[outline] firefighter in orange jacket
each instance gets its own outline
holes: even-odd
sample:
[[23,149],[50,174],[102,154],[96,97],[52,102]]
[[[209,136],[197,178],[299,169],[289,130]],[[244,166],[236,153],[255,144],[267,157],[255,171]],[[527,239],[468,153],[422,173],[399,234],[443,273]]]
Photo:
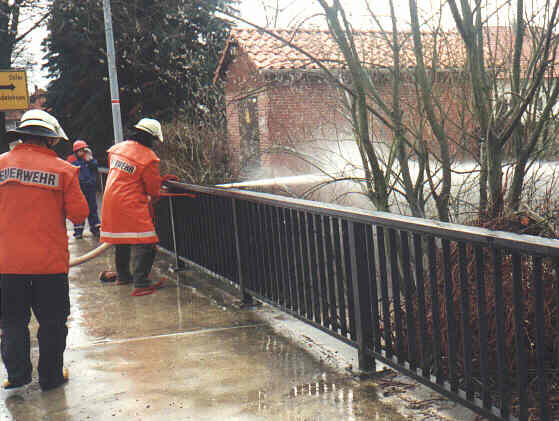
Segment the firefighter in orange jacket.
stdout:
[[[102,209],[101,242],[116,244],[115,253],[116,273],[105,271],[100,274],[100,280],[106,282],[116,281],[120,285],[134,283],[133,297],[151,294],[156,289],[162,286],[162,282],[152,282],[149,277],[155,256],[158,239],[150,210],[150,199],[159,196],[162,180],[159,173],[159,159],[152,149],[154,142],[163,142],[161,126],[158,120],[143,118],[135,126],[135,131],[129,140],[117,144],[109,149],[109,170],[104,195]],[[130,270],[131,247],[135,248],[135,257],[133,274]]]
[[70,309],[68,277],[69,263],[68,241],[65,218],[77,223],[84,221],[89,212],[86,200],[80,188],[77,168],[59,158],[51,148],[61,139],[68,140],[57,120],[49,114],[40,110],[32,110],[24,113],[17,128],[7,132],[7,142],[22,140],[10,152],[0,155],[0,259],[1,300],[3,328],[1,342],[1,355],[8,374],[8,379],[3,386],[7,389],[17,388],[31,382],[32,366],[30,359],[30,336],[28,326],[31,308],[39,323],[38,340],[40,353],[38,366],[39,382],[42,389],[47,390],[57,387],[66,382],[68,378],[67,372],[63,367],[63,358],[68,330],[66,324]]

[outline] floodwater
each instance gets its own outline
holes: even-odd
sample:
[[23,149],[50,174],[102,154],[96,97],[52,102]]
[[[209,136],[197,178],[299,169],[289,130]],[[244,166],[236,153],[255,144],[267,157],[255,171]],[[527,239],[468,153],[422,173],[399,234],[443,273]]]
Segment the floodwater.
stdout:
[[[130,297],[132,287],[99,283],[98,272],[111,266],[112,251],[103,256],[70,271],[72,310],[65,364],[70,369],[70,382],[63,387],[49,392],[41,392],[34,372],[34,382],[21,390],[0,392],[0,419],[21,421],[50,420],[154,420],[317,421],[404,420],[393,410],[378,402],[376,387],[369,381],[356,382],[350,375],[340,374],[312,357],[297,345],[278,335],[251,311],[237,308],[226,294],[213,294],[202,274],[187,271],[180,275],[185,286],[177,287],[168,271],[169,261],[160,255],[152,277],[167,277],[167,287],[150,296]],[[80,254],[94,247],[94,238],[86,237],[80,241],[71,240],[72,254]],[[36,341],[33,337],[32,360],[36,366],[38,352]],[[33,336],[37,328],[33,323]]]

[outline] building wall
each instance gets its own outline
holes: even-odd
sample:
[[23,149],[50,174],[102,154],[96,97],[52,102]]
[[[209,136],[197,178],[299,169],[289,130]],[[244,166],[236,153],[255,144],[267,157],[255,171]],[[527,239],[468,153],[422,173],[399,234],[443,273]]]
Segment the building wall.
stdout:
[[310,171],[311,167],[294,156],[278,152],[283,147],[292,148],[313,142],[337,139],[346,135],[350,127],[341,109],[337,91],[327,84],[319,80],[283,80],[267,81],[257,73],[240,57],[229,65],[225,85],[229,149],[233,173],[239,177],[253,176],[253,168],[242,168],[242,145],[240,121],[244,118],[239,111],[245,108],[240,104],[248,97],[255,97],[258,105],[258,124],[260,140],[261,166],[266,169],[261,176],[267,176],[270,171],[275,175],[283,175]]
[[277,82],[262,93],[262,108],[259,109],[263,115],[261,120],[265,126],[261,143],[263,154],[262,165],[272,169],[279,175],[289,175],[293,173],[304,173],[313,171],[312,167],[302,159],[294,155],[280,152],[285,148],[292,150],[297,149],[304,154],[312,153],[313,144],[315,153],[327,143],[337,142],[347,138],[350,127],[340,100],[338,91],[328,84],[318,80],[302,80],[293,82]]
[[259,123],[261,118],[260,109],[260,99],[258,91],[264,82],[254,67],[250,63],[246,54],[241,49],[235,56],[232,62],[228,64],[225,79],[224,90],[225,94],[229,149],[231,170],[237,177],[241,175],[241,156],[243,155],[241,149],[241,126],[240,103],[247,98],[255,96],[257,98],[258,110],[257,118]]
[[[450,154],[457,159],[471,159],[471,154],[476,152],[478,148],[476,139],[472,137],[476,133],[472,121],[470,98],[470,89],[467,83],[452,76],[447,76],[434,82],[432,87],[434,111],[448,138]],[[404,126],[412,132],[407,134],[408,140],[420,143],[425,142],[431,153],[439,154],[439,143],[432,131],[425,113],[421,111],[417,94],[417,88],[414,83],[403,81],[400,87],[400,107],[402,111]],[[392,130],[383,123],[377,117],[372,120],[372,133],[374,138],[381,142],[391,143],[394,136]],[[390,81],[375,81],[376,87],[380,92],[382,100],[391,108],[392,104],[392,85]],[[389,120],[389,116],[383,115]]]
[[[342,103],[342,97],[338,89],[316,76],[288,76],[280,74],[266,80],[251,66],[246,57],[241,54],[228,68],[225,87],[227,106],[228,130],[231,158],[234,174],[240,177],[253,176],[243,171],[241,160],[242,141],[239,126],[239,102],[248,96],[254,96],[257,100],[261,158],[260,164],[275,176],[306,173],[313,171],[313,167],[290,154],[277,152],[283,148],[299,148],[312,154],[321,143],[353,138],[347,112]],[[441,120],[449,136],[451,153],[459,158],[468,157],[464,151],[476,152],[477,142],[466,135],[474,132],[471,121],[465,106],[469,89],[459,81],[446,78],[435,83],[432,89],[441,100],[436,106],[436,112],[445,116]],[[404,117],[404,124],[417,135],[410,140],[424,138],[432,152],[438,153],[438,144],[425,118],[418,112],[416,88],[412,83],[401,83],[401,106]],[[376,142],[390,145],[393,140],[393,131],[377,118],[371,120],[371,134]],[[392,85],[390,81],[379,79],[374,82],[384,102],[390,107],[392,100]],[[263,171],[261,177],[270,175]]]

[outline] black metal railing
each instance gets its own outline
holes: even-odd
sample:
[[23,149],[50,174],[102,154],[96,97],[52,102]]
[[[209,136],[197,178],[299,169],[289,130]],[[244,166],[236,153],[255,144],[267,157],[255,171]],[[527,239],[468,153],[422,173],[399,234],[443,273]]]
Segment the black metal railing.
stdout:
[[186,260],[204,267],[237,285],[244,299],[254,297],[286,311],[358,349],[360,369],[373,371],[377,359],[484,415],[495,420],[559,419],[559,406],[556,398],[559,387],[559,241],[363,210],[251,192],[169,183],[171,191],[193,193],[196,197],[169,197],[159,202],[156,219],[161,245],[176,254],[178,264]]
[[108,168],[103,167],[99,167],[98,169],[97,184],[97,192],[101,194],[104,192],[105,187],[108,174]]

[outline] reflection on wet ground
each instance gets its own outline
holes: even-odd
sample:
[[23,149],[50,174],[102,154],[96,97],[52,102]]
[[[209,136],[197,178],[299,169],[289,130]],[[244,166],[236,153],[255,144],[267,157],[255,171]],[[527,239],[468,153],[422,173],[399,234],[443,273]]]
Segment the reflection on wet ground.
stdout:
[[[337,420],[386,420],[397,421],[401,419],[394,411],[378,403],[374,386],[367,382],[356,382],[351,377],[338,374],[286,339],[276,334],[249,310],[242,310],[205,295],[198,286],[203,284],[203,275],[188,271],[180,276],[188,286],[177,287],[170,278],[165,288],[150,296],[130,297],[132,286],[118,286],[101,283],[96,279],[99,271],[112,266],[112,253],[73,269],[70,274],[71,284],[72,314],[69,324],[70,330],[65,360],[72,378],[65,387],[45,393],[41,392],[36,381],[21,391],[0,392],[0,419],[7,420],[233,420],[308,421]],[[71,241],[72,254],[80,254],[94,247],[93,238],[87,237],[79,242]],[[166,272],[170,262],[160,256],[153,277],[175,276]],[[36,339],[33,339],[33,361],[37,358]]]

